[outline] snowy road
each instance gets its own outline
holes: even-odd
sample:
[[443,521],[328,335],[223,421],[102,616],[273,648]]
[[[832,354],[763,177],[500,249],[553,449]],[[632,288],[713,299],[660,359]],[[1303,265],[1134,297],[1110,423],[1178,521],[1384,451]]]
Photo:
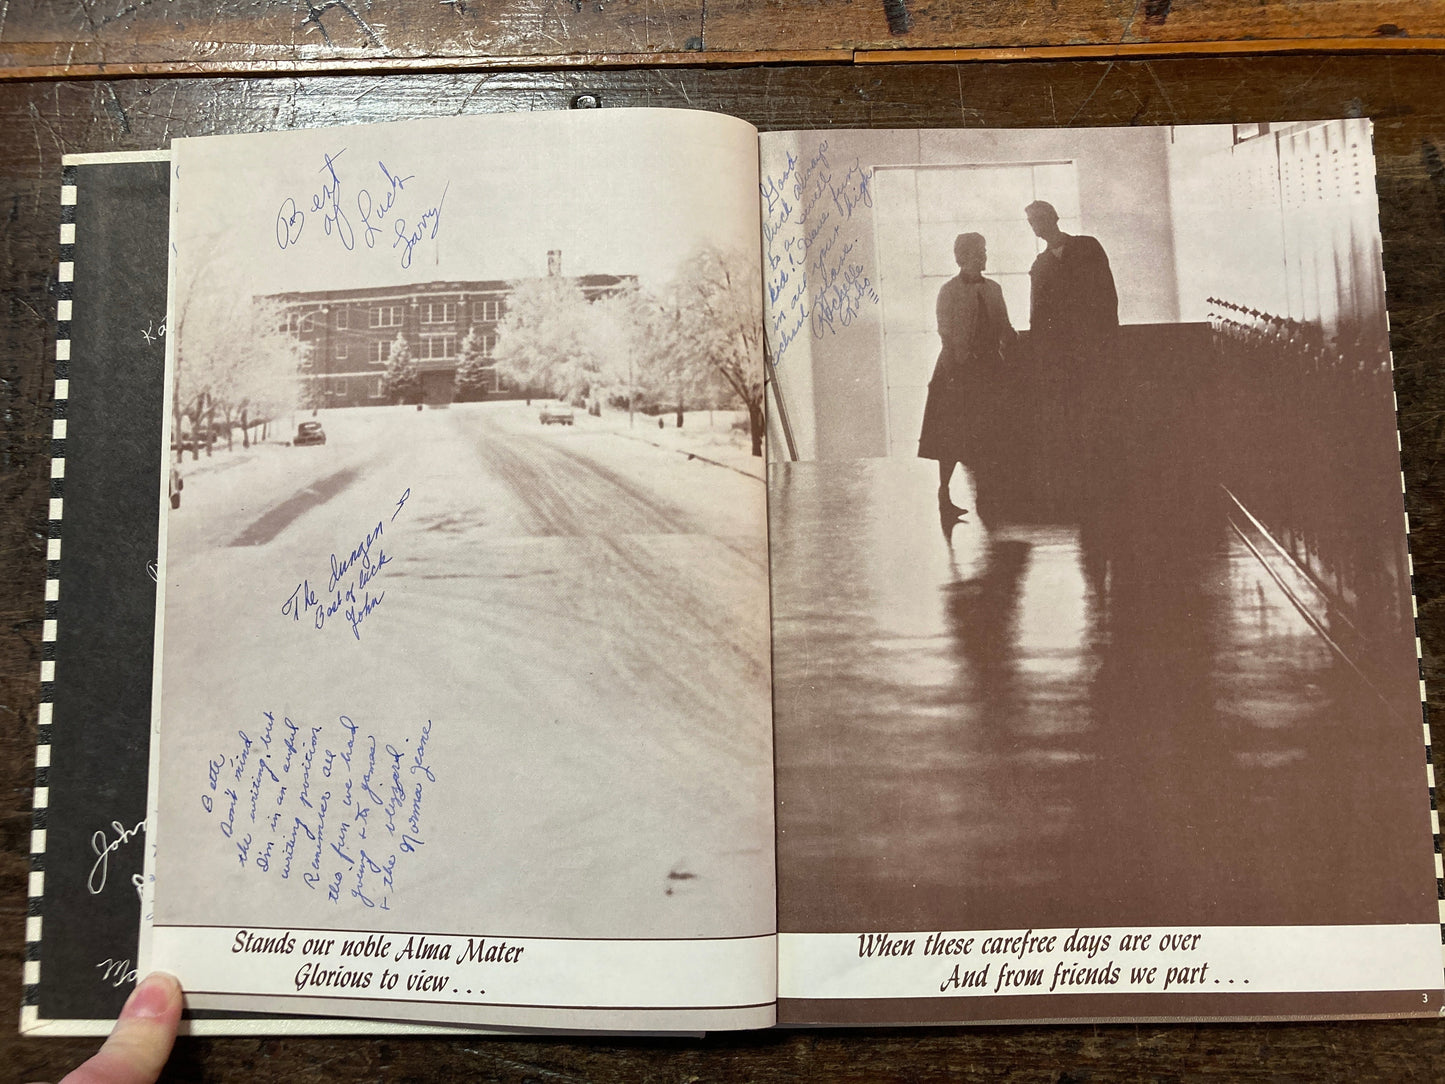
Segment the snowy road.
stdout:
[[[523,404],[476,404],[421,412],[396,407],[323,412],[329,443],[308,449],[268,445],[191,465],[181,510],[168,517],[163,680],[163,779],[202,780],[219,741],[271,712],[312,723],[348,716],[410,733],[429,719],[438,780],[427,799],[431,833],[397,892],[412,928],[534,935],[655,936],[756,933],[770,929],[773,909],[766,552],[762,482],[585,425],[542,428]],[[236,866],[231,849],[203,824],[162,848],[160,920],[219,922],[213,891],[165,891],[166,882],[225,887],[237,908],[291,923],[385,924]],[[165,790],[162,825],[186,823],[194,798],[181,781]],[[358,582],[352,554],[368,547],[374,569]]]

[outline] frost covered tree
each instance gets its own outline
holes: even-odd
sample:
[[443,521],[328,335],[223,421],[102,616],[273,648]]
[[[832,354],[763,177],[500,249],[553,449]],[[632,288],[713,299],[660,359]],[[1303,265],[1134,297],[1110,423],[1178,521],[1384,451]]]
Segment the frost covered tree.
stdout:
[[493,375],[490,367],[490,359],[484,353],[483,340],[476,327],[471,327],[458,346],[458,362],[455,374],[456,398],[460,401],[472,401],[482,399],[492,390]]
[[649,400],[659,406],[669,406],[674,410],[676,426],[682,426],[685,408],[716,404],[716,395],[711,387],[713,372],[700,342],[699,323],[694,313],[690,312],[678,290],[673,289],[661,294],[647,296],[639,314],[641,373],[638,385]]
[[592,301],[589,306],[586,333],[593,360],[593,394],[600,400],[627,405],[628,410],[654,401],[652,374],[655,345],[651,340],[649,324],[654,301],[634,284],[627,284]]
[[764,427],[763,330],[760,280],[753,265],[739,253],[706,248],[694,254],[677,277],[671,308],[675,316],[677,349],[710,371],[709,378],[720,382],[747,412],[752,455],[762,455]]
[[570,400],[589,394],[602,375],[600,360],[594,347],[590,306],[578,283],[559,275],[516,282],[508,301],[507,312],[497,328],[498,337],[494,357],[498,374],[529,393],[547,394]]
[[224,429],[229,447],[235,426],[241,427],[243,445],[250,444],[250,429],[296,406],[301,368],[307,356],[307,347],[282,327],[286,314],[279,304],[266,299],[208,297],[196,301],[193,294],[172,332],[177,335],[173,398],[172,430],[182,455],[188,443],[195,459],[203,442],[209,454],[214,433]]
[[224,413],[229,445],[233,425],[241,427],[243,448],[249,446],[251,428],[295,407],[300,389],[300,373],[309,360],[310,346],[278,331],[283,310],[276,302],[258,298],[252,305],[251,321],[252,333],[248,342],[243,363],[232,368],[233,377],[219,396],[219,404]]
[[414,403],[420,401],[421,385],[420,371],[406,339],[399,331],[389,346],[388,358],[383,380],[384,391],[394,403]]

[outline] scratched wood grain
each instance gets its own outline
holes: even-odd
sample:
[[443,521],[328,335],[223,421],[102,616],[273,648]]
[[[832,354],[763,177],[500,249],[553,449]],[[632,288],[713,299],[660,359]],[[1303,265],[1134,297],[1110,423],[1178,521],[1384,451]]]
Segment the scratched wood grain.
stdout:
[[284,69],[451,67],[733,63],[766,60],[851,59],[855,52],[944,49],[995,51],[1038,47],[1126,52],[1140,46],[1221,51],[1254,48],[1445,48],[1445,6],[1437,0],[1152,0],[600,0],[395,0],[386,4],[359,0],[7,0],[0,4],[0,78],[190,72],[256,73]]
[[[767,126],[1102,125],[1368,115],[1376,118],[1383,230],[1421,630],[1433,706],[1445,688],[1445,273],[1445,172],[1436,149],[1445,147],[1445,56],[1355,57],[1055,64],[655,70],[236,80],[214,78],[0,84],[0,410],[0,889],[0,1074],[9,1079],[56,1079],[96,1046],[92,1040],[20,1040],[10,1032],[19,1001],[38,678],[60,156],[64,152],[152,148],[175,136],[490,111],[565,108],[581,92],[598,94],[604,106],[716,107]],[[167,1078],[216,1082],[339,1080],[659,1081],[748,1080],[1068,1081],[1189,1080],[1429,1081],[1445,1078],[1445,1028],[1428,1021],[1232,1025],[945,1029],[713,1036],[704,1040],[244,1039],[182,1041]]]

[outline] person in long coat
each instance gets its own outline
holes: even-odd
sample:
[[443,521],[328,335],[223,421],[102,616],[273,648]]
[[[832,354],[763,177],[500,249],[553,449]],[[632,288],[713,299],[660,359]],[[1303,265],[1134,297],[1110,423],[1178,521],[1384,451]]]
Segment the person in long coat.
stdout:
[[1046,245],[1031,267],[1030,341],[1039,364],[1050,377],[1043,407],[1059,446],[1054,451],[1077,466],[1088,457],[1092,445],[1109,427],[1109,414],[1119,392],[1109,377],[1110,361],[1119,327],[1117,292],[1108,257],[1100,242],[1092,236],[1067,234],[1060,229],[1057,211],[1046,201],[1035,201],[1023,209],[1034,232]]
[[967,511],[951,502],[949,485],[957,464],[969,464],[990,453],[995,437],[988,429],[1002,366],[1004,345],[1014,337],[1000,285],[982,276],[987,262],[986,239],[978,233],[963,233],[954,240],[954,256],[960,272],[941,287],[936,304],[937,326],[943,345],[929,384],[917,455],[938,461],[938,504],[941,517],[955,519]]
[[1118,378],[1119,299],[1108,256],[1100,242],[1092,236],[1067,234],[1060,228],[1057,210],[1048,202],[1036,201],[1023,208],[1034,234],[1047,245],[1031,266],[1030,338],[1034,359],[1047,380],[1036,400],[1045,438],[1040,450],[1054,484],[1055,508],[1079,521],[1082,568],[1090,585],[1101,592],[1109,562],[1103,555],[1121,548],[1123,524],[1116,514],[1122,483],[1136,454],[1128,438],[1131,428],[1126,407],[1126,388]]
[[1029,204],[1024,212],[1035,235],[1046,243],[1045,251],[1037,256],[1031,269],[1031,336],[1066,357],[1091,356],[1107,348],[1110,338],[1119,326],[1117,293],[1108,257],[1098,240],[1092,236],[1067,234],[1060,229],[1058,213],[1050,203],[1040,200]]

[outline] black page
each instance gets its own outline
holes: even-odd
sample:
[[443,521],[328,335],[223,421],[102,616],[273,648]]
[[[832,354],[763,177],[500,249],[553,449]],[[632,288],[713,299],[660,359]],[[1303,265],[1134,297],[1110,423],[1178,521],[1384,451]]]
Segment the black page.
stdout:
[[62,244],[61,263],[74,262],[74,280],[58,286],[58,301],[72,301],[71,320],[59,322],[56,379],[68,382],[69,396],[55,398],[55,418],[65,422],[64,437],[53,441],[53,457],[64,462],[64,477],[52,479],[52,497],[63,500],[61,517],[50,519],[50,539],[60,539],[60,559],[49,561],[46,579],[59,582],[58,598],[47,602],[45,617],[57,623],[43,658],[54,662],[56,680],[42,685],[42,702],[51,704],[51,723],[40,727],[40,746],[49,745],[49,766],[38,769],[37,786],[48,788],[48,806],[37,810],[35,828],[45,831],[43,850],[32,857],[32,869],[44,872],[43,895],[31,897],[29,914],[41,917],[41,940],[27,944],[27,960],[39,962],[39,983],[26,986],[24,1005],[37,1007],[40,1019],[106,1020],[115,1018],[132,986],[127,978],[136,956],[139,899],[133,880],[142,871],[144,831],[107,853],[101,891],[98,855],[145,820],[151,688],[162,414],[169,193],[168,162],[123,162],[65,167],[63,184],[75,186],[76,204],[63,207],[62,223],[74,223],[74,244]]

